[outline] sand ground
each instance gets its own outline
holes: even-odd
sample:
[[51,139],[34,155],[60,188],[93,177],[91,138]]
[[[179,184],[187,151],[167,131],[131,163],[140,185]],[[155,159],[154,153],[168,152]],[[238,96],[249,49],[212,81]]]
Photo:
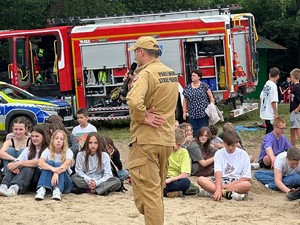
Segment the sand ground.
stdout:
[[[0,197],[1,211],[1,221],[6,224],[15,224],[19,225],[28,224],[64,224],[109,225],[113,224],[127,225],[144,224],[143,216],[139,214],[134,203],[132,189],[130,184],[125,184],[128,190],[126,193],[113,193],[106,196],[98,196],[90,194],[84,194],[80,195],[70,194],[64,195],[61,202],[53,201],[49,195],[44,201],[38,202],[34,200],[34,193],[31,193],[11,198]],[[191,196],[180,198],[171,199],[165,198],[165,225],[189,225],[212,224],[262,224],[266,225],[273,224],[300,224],[300,210],[299,201],[288,201],[285,194],[269,190],[253,178],[253,185],[246,201],[238,201],[224,199],[220,202],[215,202],[210,198]],[[253,137],[255,138],[243,139],[245,146],[252,155],[257,159],[258,154],[262,137]],[[128,150],[127,145],[127,141],[123,140],[116,143],[121,153],[121,157],[126,168]],[[194,183],[195,179],[191,178]]]

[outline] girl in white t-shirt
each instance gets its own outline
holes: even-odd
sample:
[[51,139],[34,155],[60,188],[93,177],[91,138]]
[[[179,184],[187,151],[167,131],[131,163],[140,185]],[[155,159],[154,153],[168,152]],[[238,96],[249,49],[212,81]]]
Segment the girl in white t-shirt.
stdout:
[[70,193],[72,189],[72,182],[70,176],[71,171],[70,167],[73,161],[73,153],[68,147],[67,140],[67,136],[65,132],[61,130],[56,130],[52,135],[49,147],[42,154],[39,160],[38,166],[43,170],[38,183],[38,188],[37,193],[35,197],[36,200],[43,200],[46,193],[46,189],[52,191],[52,199],[60,201],[62,193]]
[[30,146],[25,148],[20,155],[16,160],[7,165],[8,171],[4,177],[1,185],[0,186],[0,195],[9,197],[16,196],[18,193],[23,194],[29,189],[35,190],[41,172],[38,167],[38,160],[42,153],[48,146],[48,139],[44,137],[46,136],[45,130],[43,125],[36,125],[33,129],[31,135],[31,142]]
[[119,178],[113,176],[111,168],[110,159],[109,155],[103,151],[103,144],[102,140],[100,136],[97,132],[92,132],[88,134],[85,144],[77,156],[76,161],[75,169],[76,173],[72,177],[73,182],[74,186],[73,192],[77,194],[87,192],[94,193],[100,195],[106,195],[110,192],[114,192],[121,188],[121,182]]

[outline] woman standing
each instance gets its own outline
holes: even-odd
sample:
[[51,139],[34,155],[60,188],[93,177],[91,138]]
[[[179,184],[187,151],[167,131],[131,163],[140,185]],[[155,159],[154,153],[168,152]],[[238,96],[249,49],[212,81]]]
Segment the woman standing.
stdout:
[[186,120],[187,113],[188,111],[190,122],[193,128],[193,136],[196,136],[197,132],[200,128],[208,125],[208,117],[205,110],[210,103],[214,103],[214,98],[212,92],[207,84],[201,81],[202,75],[201,71],[196,69],[192,71],[192,83],[187,86],[183,93],[184,97],[183,106],[183,119]]

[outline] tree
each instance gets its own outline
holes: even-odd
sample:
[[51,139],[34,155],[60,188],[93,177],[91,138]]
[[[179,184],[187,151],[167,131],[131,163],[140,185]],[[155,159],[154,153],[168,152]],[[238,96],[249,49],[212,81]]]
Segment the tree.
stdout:
[[246,11],[253,13],[256,19],[257,30],[260,35],[265,37],[288,48],[283,54],[274,54],[274,52],[270,52],[268,65],[272,66],[277,66],[281,68],[285,73],[289,73],[292,69],[300,65],[300,48],[299,44],[300,38],[300,17],[299,19],[300,0],[263,0],[265,1],[257,0],[243,0],[242,5]]
[[51,1],[47,0],[32,0],[28,1],[16,0],[12,1],[8,0],[1,0],[0,3],[1,10],[0,13],[0,29],[29,29],[44,26],[47,16],[46,10]]
[[101,16],[118,14],[122,14],[127,12],[127,9],[121,0],[89,0],[64,0],[64,7],[63,16],[90,16],[88,17],[95,16]]
[[300,67],[300,0],[227,0],[138,0],[28,0],[24,1],[18,0],[1,0],[0,5],[1,9],[0,14],[0,29],[30,29],[34,28],[45,27],[47,18],[77,16],[85,17],[90,16],[107,16],[135,13],[166,11],[184,9],[195,9],[209,6],[214,7],[218,5],[234,4],[239,3],[243,7],[242,12],[252,12],[255,17],[257,30],[259,34],[288,48],[282,55],[271,55],[269,65],[275,65],[288,72],[296,66]]

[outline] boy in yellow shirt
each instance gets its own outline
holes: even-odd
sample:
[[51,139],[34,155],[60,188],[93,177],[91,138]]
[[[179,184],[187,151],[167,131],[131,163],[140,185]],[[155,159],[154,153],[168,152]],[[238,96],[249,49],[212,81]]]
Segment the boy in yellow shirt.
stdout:
[[191,182],[188,178],[191,171],[191,162],[188,151],[180,146],[184,143],[185,137],[184,130],[180,129],[176,129],[175,134],[176,144],[173,151],[170,156],[168,161],[169,163],[168,169],[167,178],[164,185],[164,196],[171,198],[183,196],[190,186]]

